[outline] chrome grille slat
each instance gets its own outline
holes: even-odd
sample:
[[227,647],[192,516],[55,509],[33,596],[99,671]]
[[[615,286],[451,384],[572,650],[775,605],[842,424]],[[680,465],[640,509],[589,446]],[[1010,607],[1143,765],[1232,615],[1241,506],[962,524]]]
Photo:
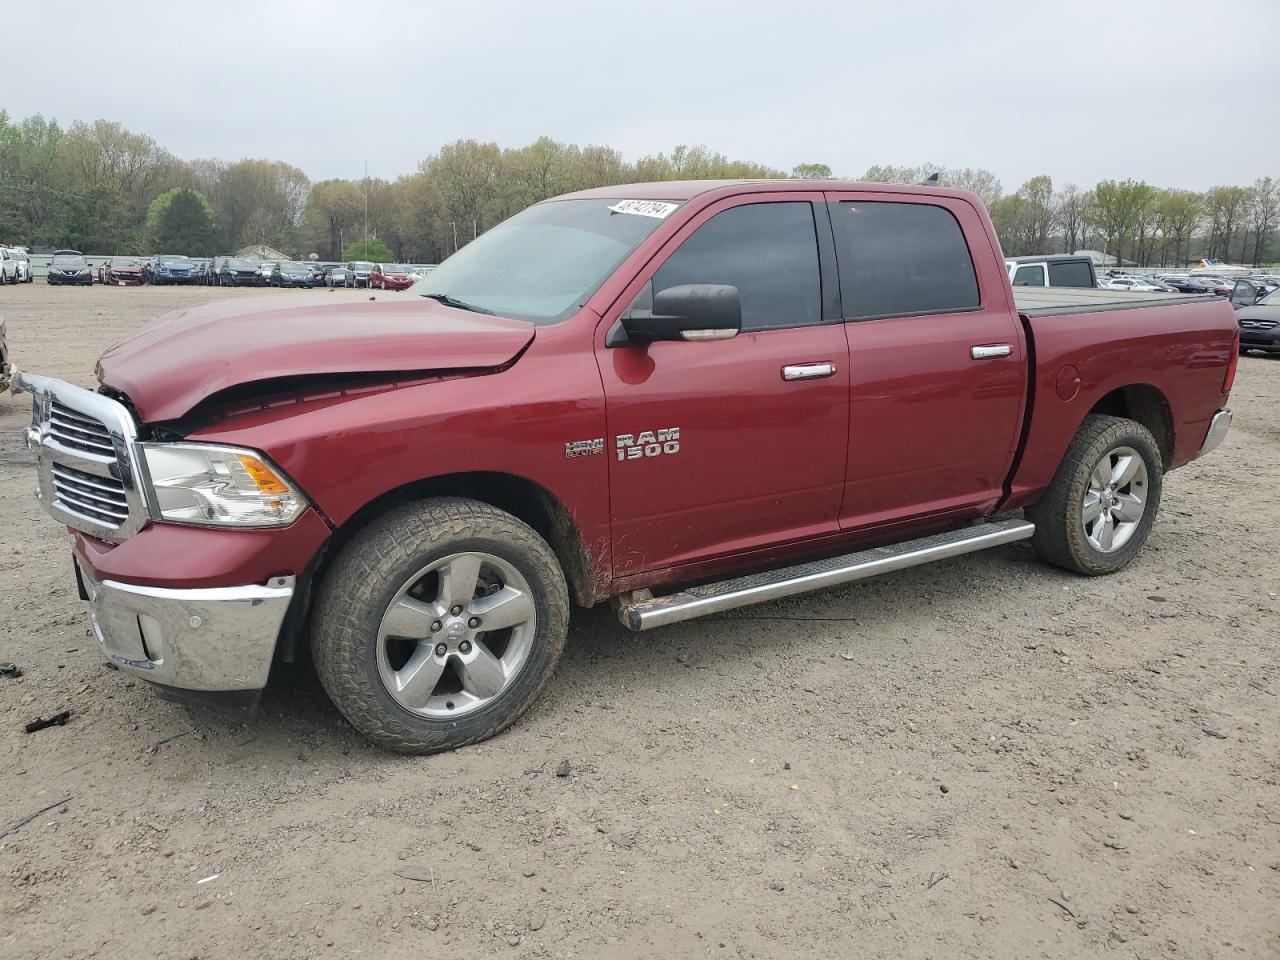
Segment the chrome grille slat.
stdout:
[[58,464],[54,462],[53,469],[55,479],[64,479],[93,489],[120,496],[124,495],[123,487],[117,482]]

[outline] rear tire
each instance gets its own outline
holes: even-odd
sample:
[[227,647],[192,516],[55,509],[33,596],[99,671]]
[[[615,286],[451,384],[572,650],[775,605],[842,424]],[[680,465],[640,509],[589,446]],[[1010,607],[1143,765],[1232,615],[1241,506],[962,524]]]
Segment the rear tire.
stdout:
[[1148,538],[1158,510],[1162,493],[1163,465],[1160,450],[1150,430],[1135,421],[1107,415],[1091,415],[1082,424],[1047,490],[1038,502],[1026,509],[1027,517],[1037,525],[1031,544],[1042,559],[1062,568],[1093,576],[1119,571],[1137,556]]
[[398,752],[422,754],[452,749],[489,738],[510,725],[526,711],[548,682],[565,645],[569,613],[567,587],[560,567],[548,544],[522,521],[488,504],[457,498],[436,498],[409,504],[377,518],[346,545],[326,573],[318,593],[311,638],[314,665],[322,685],[342,714],[375,745]]

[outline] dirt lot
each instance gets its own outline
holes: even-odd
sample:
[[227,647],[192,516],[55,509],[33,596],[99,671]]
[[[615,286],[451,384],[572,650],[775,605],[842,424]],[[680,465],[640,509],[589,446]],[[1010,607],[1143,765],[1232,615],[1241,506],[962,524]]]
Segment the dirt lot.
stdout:
[[[604,607],[576,615],[565,660],[547,695],[515,729],[481,746],[427,759],[395,757],[368,748],[327,702],[308,668],[278,670],[255,718],[220,716],[169,705],[100,661],[73,588],[66,534],[37,508],[20,430],[30,416],[27,398],[0,398],[0,658],[23,666],[21,680],[0,679],[0,828],[69,794],[70,799],[0,840],[0,957],[874,957],[1280,957],[1280,535],[1280,361],[1243,358],[1235,394],[1236,427],[1220,452],[1169,477],[1161,518],[1142,560],[1118,576],[1088,581],[1042,566],[1022,544],[837,590],[636,636],[622,630]],[[171,307],[237,292],[205,289],[60,289],[0,287],[17,364],[86,384],[102,347]],[[68,708],[68,725],[24,735],[24,722]],[[268,291],[300,302],[323,292]]]

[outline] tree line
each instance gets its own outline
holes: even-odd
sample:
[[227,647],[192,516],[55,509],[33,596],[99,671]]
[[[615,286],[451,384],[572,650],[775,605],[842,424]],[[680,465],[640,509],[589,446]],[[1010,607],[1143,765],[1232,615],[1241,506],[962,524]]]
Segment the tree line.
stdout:
[[[81,249],[93,253],[168,252],[204,256],[230,252],[247,245],[268,245],[300,258],[340,259],[365,237],[366,216],[371,248],[400,261],[437,262],[483,231],[534,202],[569,191],[637,181],[736,178],[833,178],[829,165],[803,162],[789,171],[731,158],[702,146],[683,146],[628,162],[611,146],[565,144],[545,137],[517,149],[465,139],[448,144],[399,178],[310,180],[302,170],[285,162],[261,159],[180,159],[146,136],[109,121],[76,122],[65,128],[38,115],[19,120],[0,110],[0,241]],[[923,166],[874,166],[852,180],[913,183],[938,173],[941,184],[973,191],[987,203],[1006,255],[1097,249],[1143,265],[1174,264],[1204,256],[1250,263],[1270,263],[1277,258],[1280,187],[1268,176],[1249,186],[1217,186],[1203,192],[1161,188],[1137,180],[1105,180],[1086,190],[1070,183],[1057,190],[1048,175],[1034,177],[1009,194],[990,170]]]

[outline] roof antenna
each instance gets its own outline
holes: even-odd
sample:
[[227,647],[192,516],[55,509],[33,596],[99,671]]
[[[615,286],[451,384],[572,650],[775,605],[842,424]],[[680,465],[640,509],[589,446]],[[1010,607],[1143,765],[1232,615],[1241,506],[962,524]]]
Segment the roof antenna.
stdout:
[[937,187],[939,186],[939,180],[940,172],[934,172],[924,180],[920,181],[918,185]]

